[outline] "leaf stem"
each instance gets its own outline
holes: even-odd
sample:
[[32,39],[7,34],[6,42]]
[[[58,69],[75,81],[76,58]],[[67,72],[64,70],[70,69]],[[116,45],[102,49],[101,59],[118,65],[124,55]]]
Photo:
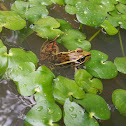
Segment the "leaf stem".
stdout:
[[82,28],[83,24],[81,22],[80,24],[79,31],[82,31]]
[[123,56],[124,58],[125,56],[124,50],[121,37],[120,30],[118,31],[120,32],[118,32],[120,44]]
[[99,29],[88,41],[90,42],[100,33],[101,29]]

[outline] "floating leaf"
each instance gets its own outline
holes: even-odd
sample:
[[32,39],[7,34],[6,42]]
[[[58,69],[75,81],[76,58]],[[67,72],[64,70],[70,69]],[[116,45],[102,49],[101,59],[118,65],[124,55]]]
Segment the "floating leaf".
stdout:
[[30,5],[29,2],[20,1],[16,1],[12,4],[11,9],[11,10],[15,12],[21,16],[21,17],[25,19],[25,13],[28,9]]
[[90,74],[96,77],[104,79],[110,79],[116,77],[118,73],[116,66],[111,61],[107,61],[108,57],[107,55],[99,51],[95,50],[91,50],[90,53],[91,51],[91,57],[89,61],[85,63],[86,69]]
[[58,103],[59,102],[60,104],[64,104],[64,103],[66,99],[67,98],[71,96],[72,96],[78,99],[82,99],[83,98],[85,94],[83,90],[81,90],[75,82],[74,80],[71,80],[61,76],[58,76],[54,81],[54,91],[53,89],[54,93],[54,97]]
[[56,3],[60,5],[64,5],[64,0],[50,0],[54,3]]
[[114,61],[114,63],[116,66],[118,71],[123,73],[126,74],[126,57],[116,57]]
[[77,30],[71,29],[69,30],[66,32],[64,34],[61,38],[61,42],[64,46],[66,48],[69,50],[74,50],[78,48],[82,48],[83,50],[88,51],[91,47],[90,41],[89,43],[86,39],[85,41],[86,37],[84,34]]
[[0,24],[1,26],[0,27],[4,27],[3,26],[6,28],[13,30],[19,30],[24,28],[26,24],[25,20],[23,20],[20,16],[15,13],[11,11],[0,11],[0,20],[1,18]]
[[101,24],[101,28],[102,26],[109,35],[114,35],[118,33],[118,31],[113,25],[112,26],[108,20],[103,20],[105,21]]
[[57,122],[61,119],[62,115],[62,113],[60,107],[56,104],[54,103],[56,102],[49,102],[45,100],[44,101],[37,103],[38,104],[34,106],[27,114],[25,119],[24,126],[32,126],[30,125],[35,126],[53,126],[51,125],[55,126],[59,126],[58,124],[56,125],[56,121]]
[[66,5],[65,7],[65,11],[70,14],[76,14],[77,12],[77,8],[74,6],[70,5]]
[[59,29],[64,32],[69,31],[67,30],[72,29],[72,27],[67,21],[60,19],[56,19],[60,24],[60,25]]
[[[92,75],[90,75],[87,71],[83,69],[79,69],[78,71],[77,69],[77,73],[76,71],[74,78],[75,76],[75,81],[79,86],[79,87],[83,88],[85,92],[97,94],[96,93],[100,90],[103,90],[103,86],[101,81],[98,79],[92,77]],[[99,90],[97,90],[98,88]]]
[[71,5],[75,5],[79,0],[65,0],[65,3]]
[[75,100],[77,99],[73,100],[78,103],[84,107],[87,113],[88,111],[90,118],[94,117],[98,119],[105,120],[106,120],[110,118],[110,112],[108,108],[107,104],[103,98],[99,96],[94,94],[88,94],[90,93],[86,94],[85,95],[84,99],[80,100]]
[[6,70],[7,66],[7,49],[4,45],[0,39],[0,78],[3,76]]
[[84,113],[83,107],[82,109],[78,104],[74,102],[70,102],[69,99],[66,99],[64,106],[64,122],[66,126],[99,126],[98,122],[93,118],[89,117],[89,113],[88,115],[85,111]]
[[86,24],[86,25],[94,27],[95,26],[99,26],[105,19],[107,15],[106,7],[102,6],[103,5],[94,4],[93,2],[85,1],[80,1],[82,2],[78,2],[76,5],[76,7],[78,11],[76,14],[78,21],[82,23],[82,24]]
[[117,4],[116,7],[119,12],[123,14],[126,14],[126,5],[122,4]]
[[47,16],[49,13],[47,9],[46,10],[46,6],[42,5],[44,6],[38,6],[32,7],[27,10],[25,14],[25,16],[28,20],[29,22],[33,23],[43,17],[43,18]]
[[126,116],[126,90],[120,89],[116,89],[112,94],[112,99],[113,103],[120,113],[121,114],[124,116]]
[[126,0],[116,0],[124,4],[126,4]]
[[27,0],[31,3],[43,5],[51,5],[53,3],[52,0]]
[[51,17],[46,17],[48,18],[43,18],[34,23],[35,24],[33,30],[37,32],[37,35],[46,39],[46,38],[51,39],[51,40],[55,38],[59,35],[62,35],[64,33],[59,29],[58,28],[60,27],[60,23],[55,20],[55,19]]

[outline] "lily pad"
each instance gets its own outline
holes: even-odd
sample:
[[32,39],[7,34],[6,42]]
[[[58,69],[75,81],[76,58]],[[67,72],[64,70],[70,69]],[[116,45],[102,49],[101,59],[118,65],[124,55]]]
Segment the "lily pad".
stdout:
[[126,1],[124,0],[116,0],[121,3],[126,4]]
[[126,90],[120,89],[116,89],[112,94],[112,99],[113,103],[120,113],[121,114],[124,116],[126,116]]
[[74,6],[70,5],[66,5],[65,7],[65,11],[70,14],[76,14],[77,12],[77,8]]
[[78,2],[76,5],[76,7],[78,11],[76,14],[76,16],[79,22],[82,22],[80,23],[85,24],[89,26],[96,27],[94,26],[99,26],[105,19],[107,15],[106,7],[105,7],[101,5],[95,4],[93,2],[85,1],[81,1],[83,2]]
[[33,23],[42,18],[47,17],[47,16],[49,13],[47,9],[46,10],[46,6],[42,5],[43,6],[38,6],[32,7],[27,10],[25,14],[26,20],[27,18],[29,22]]
[[60,24],[60,25],[59,29],[64,32],[69,31],[67,30],[72,29],[72,27],[67,21],[60,19],[56,19]]
[[50,0],[54,3],[56,3],[60,5],[64,5],[64,3],[65,5],[64,0]]
[[103,86],[101,81],[99,79],[93,78],[93,76],[89,74],[86,70],[82,69],[81,69],[77,70],[77,71],[74,76],[75,80],[75,81],[78,85],[79,87],[83,88],[85,92],[90,93],[96,94],[100,89],[100,93],[102,93],[101,89],[102,90],[103,90]]
[[113,25],[112,26],[108,20],[103,20],[105,21],[101,24],[101,28],[102,26],[109,35],[114,35],[118,33],[118,31]]
[[60,23],[53,18],[51,17],[45,17],[47,18],[43,18],[34,23],[35,24],[33,28],[33,30],[37,32],[37,35],[43,38],[47,39],[47,38],[52,40],[53,39],[57,37],[58,35],[62,35],[64,33],[58,28],[60,27]]
[[30,3],[28,2],[20,1],[16,1],[12,4],[11,9],[11,10],[15,12],[21,16],[21,17],[25,19],[25,13],[28,9],[30,5]]
[[121,13],[124,14],[126,14],[126,5],[122,4],[117,4],[119,5],[116,5],[117,10]]
[[113,62],[109,61],[107,61],[108,57],[105,53],[95,50],[91,50],[90,53],[91,51],[91,58],[85,63],[86,69],[89,73],[95,77],[101,78],[104,79],[110,79],[116,77],[118,73],[117,69]]
[[3,76],[6,70],[7,66],[7,59],[6,52],[7,54],[7,49],[4,45],[0,39],[0,78]]
[[62,43],[64,47],[68,49],[69,50],[74,50],[78,48],[81,48],[86,51],[90,50],[91,46],[90,41],[89,43],[86,39],[85,41],[86,37],[84,34],[77,30],[71,29],[66,32],[64,34],[61,38],[61,42],[59,43]]
[[1,26],[0,27],[3,27],[4,25],[4,27],[9,29],[12,30],[20,30],[24,28],[26,24],[25,20],[22,19],[19,15],[12,11],[0,11],[0,17],[1,19],[0,24]]
[[96,119],[106,120],[110,119],[110,112],[108,107],[107,104],[103,98],[97,95],[93,94],[91,94],[87,93],[87,95],[86,93],[84,99],[80,100],[75,100],[77,99],[73,100],[78,103],[85,108],[86,112],[88,112],[90,117],[92,118],[93,117],[98,118]]
[[27,0],[31,3],[43,5],[51,5],[53,3],[52,0]]
[[54,97],[56,101],[63,105],[65,101],[68,97],[73,96],[73,97],[78,99],[82,99],[85,95],[84,91],[80,88],[79,87],[74,80],[71,80],[62,76],[58,76],[54,81],[54,86],[53,84],[54,90],[53,89],[54,95]]
[[56,102],[49,102],[45,100],[44,101],[37,103],[38,104],[34,106],[27,114],[25,119],[24,126],[32,126],[30,125],[35,126],[50,126],[55,125],[53,126],[59,126],[58,124],[56,125],[56,121],[57,122],[61,119],[62,115],[62,113],[60,107],[56,104],[54,103]]
[[89,115],[89,113],[88,115],[85,111],[84,113],[84,109],[76,103],[74,102],[70,102],[69,99],[66,99],[64,106],[64,122],[66,126],[99,126],[98,122],[93,118],[90,118]]
[[116,57],[114,61],[114,63],[116,66],[118,71],[123,73],[126,74],[126,57]]

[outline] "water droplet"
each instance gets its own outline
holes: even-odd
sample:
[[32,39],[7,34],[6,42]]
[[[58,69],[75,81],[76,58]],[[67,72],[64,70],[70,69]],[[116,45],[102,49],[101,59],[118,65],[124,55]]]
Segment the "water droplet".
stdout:
[[50,114],[54,113],[54,110],[52,108],[48,108],[48,113]]
[[40,106],[36,109],[39,111],[41,111],[43,108],[43,106]]
[[72,113],[74,109],[74,107],[71,107],[69,109]]
[[76,118],[77,116],[77,114],[71,114],[72,118]]

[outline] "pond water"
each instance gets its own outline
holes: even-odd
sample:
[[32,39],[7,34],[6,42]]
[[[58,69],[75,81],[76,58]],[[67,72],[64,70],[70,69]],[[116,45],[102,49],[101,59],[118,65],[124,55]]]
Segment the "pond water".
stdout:
[[[31,107],[30,104],[35,104],[35,102],[33,98],[33,96],[29,97],[24,97],[19,95],[16,88],[15,84],[11,81],[7,80],[1,80],[0,83],[0,126],[23,126],[23,120],[25,117],[25,115]],[[123,116],[119,114],[119,113],[113,105],[112,103],[111,94],[114,90],[119,88],[122,89],[126,89],[126,75],[119,73],[117,77],[113,79],[107,80],[102,80],[104,89],[104,91],[101,95],[106,101],[110,109],[111,113],[111,117],[109,120],[103,121],[99,120],[99,122],[100,126],[125,126],[126,124],[126,118]],[[4,28],[0,36],[4,44],[8,46],[8,48],[14,47],[18,47],[33,51],[40,59],[40,48],[42,44],[45,40],[35,35],[35,33],[26,38],[22,43],[20,41],[18,37],[18,31],[12,31],[5,29]],[[91,42],[92,45],[92,49],[97,50],[98,50],[105,53],[109,56],[109,60],[113,61],[115,57],[121,57],[122,55],[121,47],[120,47],[118,35],[110,36],[102,32],[100,32]],[[59,18],[64,19],[70,23],[73,27],[73,28],[78,29],[79,27],[79,23],[76,19],[74,15],[70,15],[68,14],[64,11],[64,7],[58,5],[54,5],[49,8],[50,12],[50,15],[56,18]],[[73,79],[74,71],[71,67],[67,69],[60,69],[62,70],[57,69],[52,72],[54,72],[56,76],[61,74],[62,75],[67,77]],[[93,28],[85,26],[83,26],[82,31],[87,37],[87,41],[97,30],[98,32],[98,28]],[[126,32],[125,30],[121,30],[121,35],[123,43],[124,49],[126,52]],[[11,5],[15,0],[2,0],[7,9],[9,10]],[[66,50],[61,46],[63,45],[58,45],[61,47],[60,50]],[[63,122],[61,121],[59,125],[64,126]]]

